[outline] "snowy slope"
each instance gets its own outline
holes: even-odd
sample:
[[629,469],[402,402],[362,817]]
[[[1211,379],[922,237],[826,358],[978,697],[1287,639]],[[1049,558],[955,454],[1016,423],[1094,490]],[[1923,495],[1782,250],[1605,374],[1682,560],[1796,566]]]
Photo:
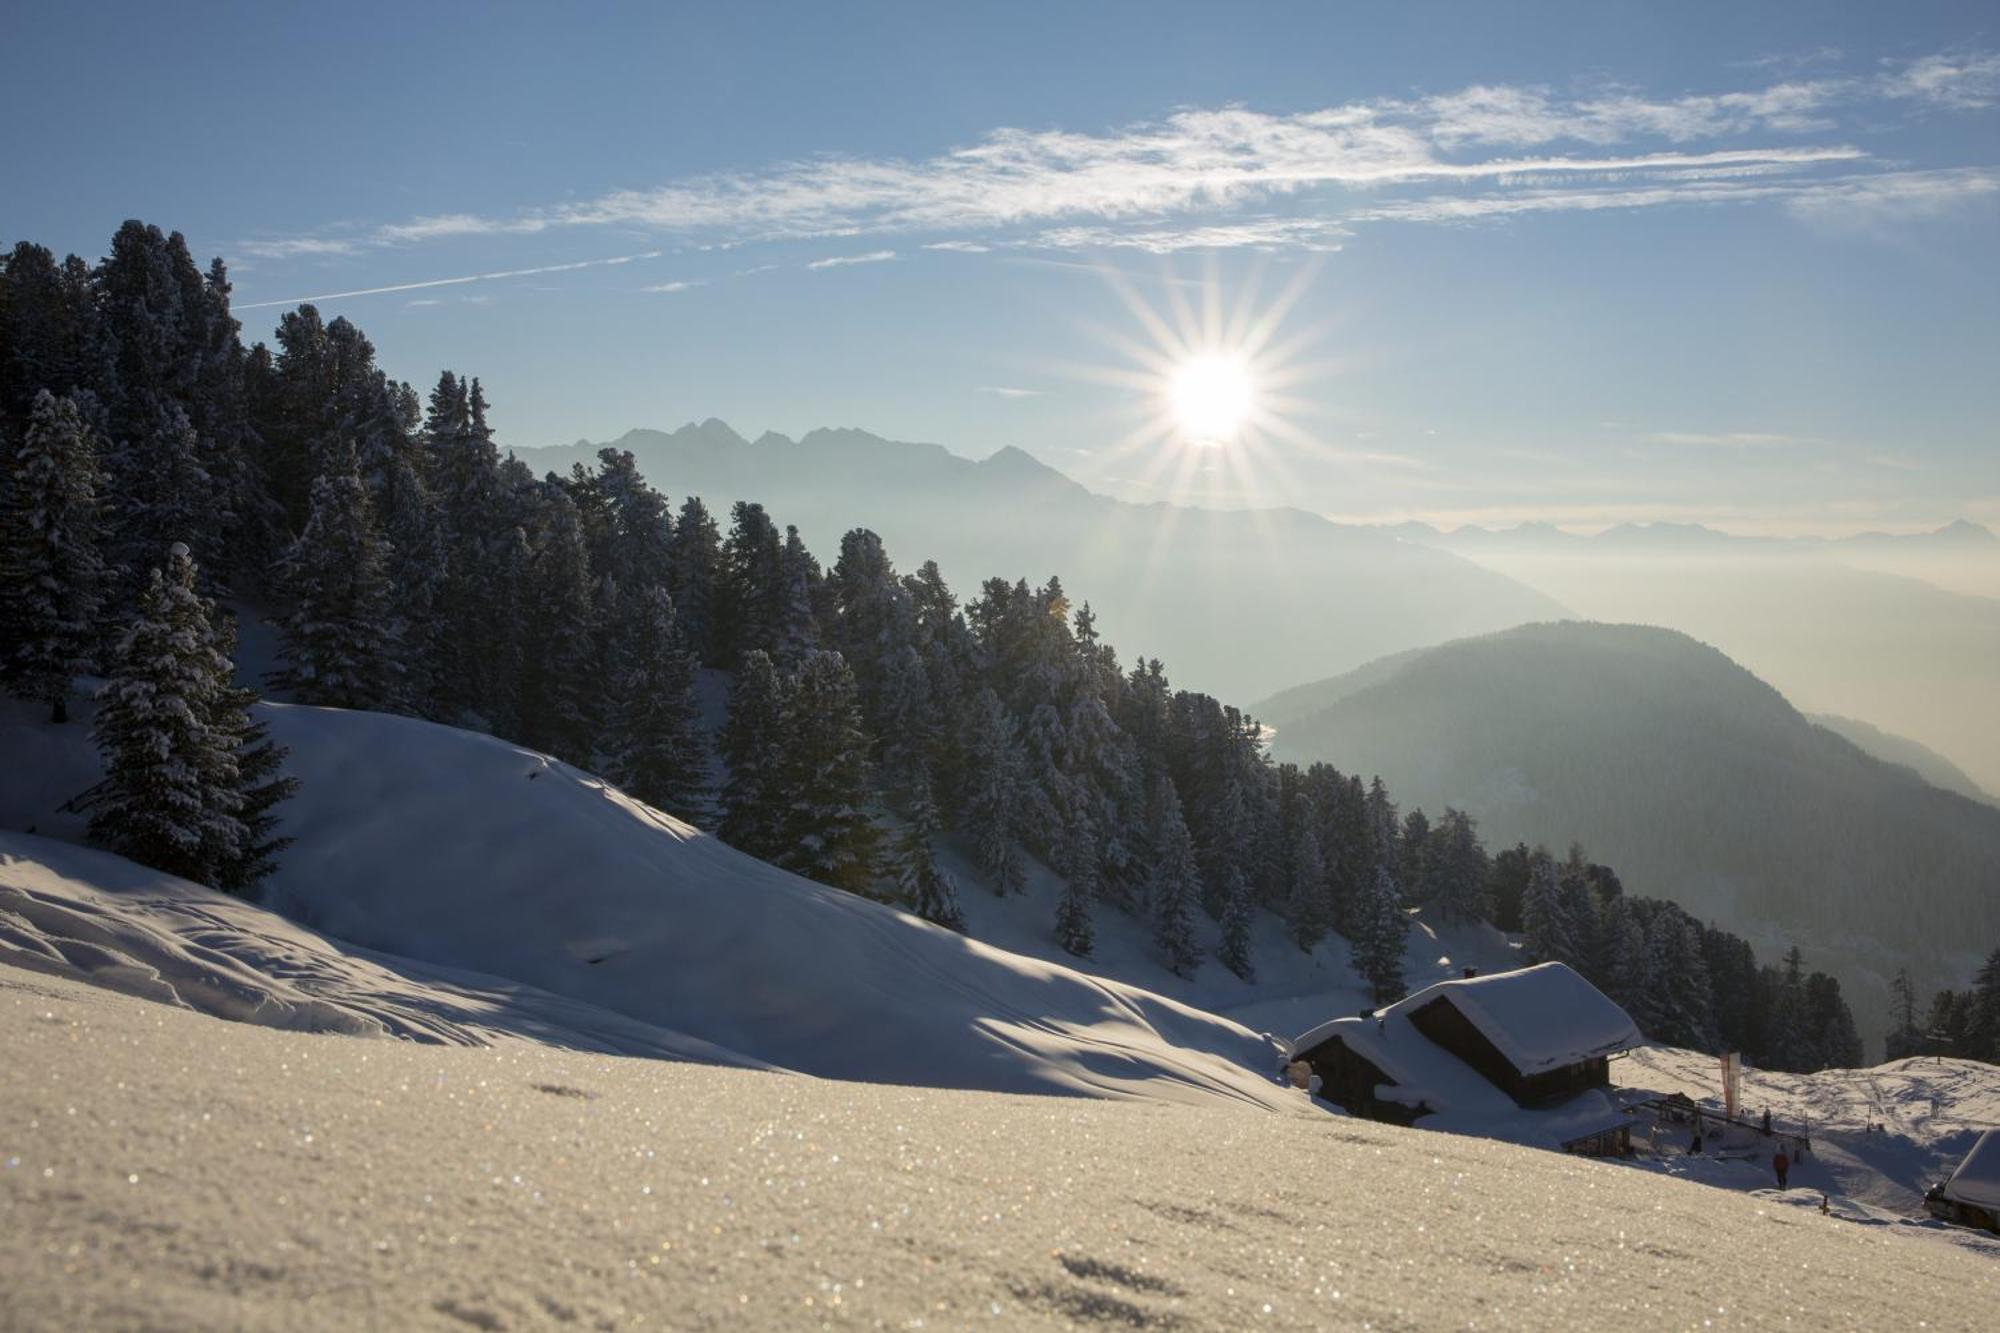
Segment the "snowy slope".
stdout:
[[[1742,1107],[1753,1118],[1768,1109],[1779,1128],[1806,1127],[1815,1152],[1792,1173],[1792,1183],[1900,1215],[1920,1215],[1922,1196],[1929,1186],[1948,1177],[1983,1130],[2000,1125],[2000,1068],[1971,1061],[1920,1057],[1857,1070],[1829,1070],[1805,1076],[1747,1068],[1743,1071]],[[1714,1056],[1649,1046],[1612,1065],[1614,1081],[1622,1086],[1681,1093],[1719,1107],[1719,1076]],[[1762,1151],[1748,1170],[1706,1171],[1703,1183],[1757,1190],[1773,1183]]]
[[480,1046],[516,1038],[584,1050],[758,1067],[758,1063],[700,1041],[516,982],[375,953],[328,939],[267,910],[103,852],[26,834],[0,832],[0,961],[30,971],[82,979],[107,988],[226,1019],[289,1030],[395,1037],[425,1043]]
[[[1239,1025],[1155,994],[999,950],[770,867],[652,811],[584,773],[500,740],[406,718],[268,704],[263,710],[302,790],[284,809],[284,832],[296,838],[266,889],[269,907],[346,943],[439,966],[500,976],[781,1068],[850,1079],[975,1088],[1169,1099],[1229,1099],[1295,1109],[1299,1102],[1276,1082],[1276,1045]],[[56,807],[96,778],[84,724],[50,729],[12,705],[0,718],[0,747],[35,759],[0,778],[0,825],[74,838],[81,821]]]
[[2000,1302],[2000,1265],[1790,1208],[1549,1153],[1350,1120],[1250,1114],[1228,1105],[1154,1105],[855,1084],[511,1044],[489,1050],[333,1039],[227,1023],[0,966],[0,1321],[24,1328],[821,1328],[1107,1327],[1157,1329],[1487,1328],[1586,1329],[1741,1327],[1987,1329]]

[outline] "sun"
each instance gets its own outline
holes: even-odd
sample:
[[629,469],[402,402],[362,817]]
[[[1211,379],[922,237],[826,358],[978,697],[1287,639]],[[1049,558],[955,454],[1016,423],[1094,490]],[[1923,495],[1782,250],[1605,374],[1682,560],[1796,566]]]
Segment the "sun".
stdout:
[[1175,417],[1191,443],[1220,444],[1233,441],[1256,410],[1256,389],[1250,369],[1243,356],[1224,353],[1205,353],[1189,357],[1174,368],[1167,385],[1168,399]]

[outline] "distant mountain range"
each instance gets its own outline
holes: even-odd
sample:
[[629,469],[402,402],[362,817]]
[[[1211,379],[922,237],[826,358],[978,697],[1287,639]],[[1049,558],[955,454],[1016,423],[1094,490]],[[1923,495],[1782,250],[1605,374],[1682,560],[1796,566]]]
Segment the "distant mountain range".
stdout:
[[[726,527],[732,500],[761,501],[780,524],[796,524],[816,555],[830,566],[846,529],[860,524],[878,531],[901,570],[934,558],[960,596],[970,598],[991,575],[1039,583],[1057,574],[1074,600],[1092,602],[1102,632],[1129,663],[1141,655],[1163,659],[1174,683],[1237,702],[1398,650],[1566,613],[1558,601],[1455,554],[1292,509],[1224,511],[1125,502],[1093,493],[1015,447],[975,462],[936,445],[895,442],[858,430],[816,430],[797,440],[771,433],[748,442],[721,421],[710,420],[671,432],[635,430],[609,444],[632,453],[648,481],[675,499],[698,493]],[[566,471],[577,461],[593,466],[600,444],[514,451],[536,471]]]
[[1409,541],[1464,549],[1509,546],[1522,548],[1561,549],[1589,546],[1632,549],[1754,548],[1764,550],[1892,550],[1977,551],[2000,554],[2000,536],[1981,524],[1961,519],[1929,531],[1905,534],[1871,531],[1836,537],[1807,536],[1779,537],[1736,535],[1697,523],[1622,523],[1588,535],[1573,533],[1546,522],[1529,522],[1495,530],[1467,524],[1449,530],[1415,520],[1384,526],[1380,529]]
[[1619,871],[1630,891],[1669,898],[1772,949],[1796,942],[1855,991],[1856,1012],[1879,1033],[1886,1010],[1885,982],[1906,964],[1925,990],[1963,982],[1975,955],[2000,945],[2000,809],[1930,784],[1903,762],[1887,762],[1800,714],[1782,695],[1720,652],[1681,633],[1649,627],[1570,622],[1534,625],[1409,653],[1267,699],[1254,712],[1275,729],[1274,750],[1282,759],[1331,761],[1346,771],[1381,775],[1400,799],[1434,813],[1449,803],[1475,815],[1490,846],[1540,842],[1559,849],[1574,837]]

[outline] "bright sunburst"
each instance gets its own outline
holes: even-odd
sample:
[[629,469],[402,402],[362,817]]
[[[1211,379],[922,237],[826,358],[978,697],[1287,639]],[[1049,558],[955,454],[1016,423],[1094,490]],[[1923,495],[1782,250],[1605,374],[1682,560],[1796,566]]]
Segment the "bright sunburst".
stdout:
[[1181,363],[1173,372],[1166,388],[1171,406],[1190,443],[1215,446],[1233,441],[1256,409],[1256,387],[1244,357],[1223,353],[1197,354]]
[[1267,266],[1253,263],[1230,290],[1221,280],[1219,263],[1211,257],[1200,277],[1189,277],[1164,260],[1154,275],[1105,264],[1098,270],[1121,299],[1131,322],[1109,327],[1093,323],[1085,328],[1114,355],[1111,364],[1062,366],[1062,372],[1118,391],[1105,401],[1106,420],[1117,432],[1096,450],[1098,470],[1143,493],[1207,505],[1267,504],[1296,492],[1291,463],[1338,454],[1307,429],[1305,419],[1323,415],[1321,403],[1302,395],[1347,369],[1323,358],[1326,329],[1286,327],[1288,316],[1315,277],[1316,265],[1299,265],[1275,294],[1262,292]]

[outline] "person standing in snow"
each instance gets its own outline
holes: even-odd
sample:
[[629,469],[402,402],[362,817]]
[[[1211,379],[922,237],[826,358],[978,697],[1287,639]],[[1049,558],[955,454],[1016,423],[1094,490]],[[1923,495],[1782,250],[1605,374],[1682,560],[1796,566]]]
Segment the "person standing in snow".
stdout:
[[1788,1188],[1788,1174],[1791,1163],[1782,1146],[1774,1155],[1772,1162],[1779,1189],[1783,1190]]

